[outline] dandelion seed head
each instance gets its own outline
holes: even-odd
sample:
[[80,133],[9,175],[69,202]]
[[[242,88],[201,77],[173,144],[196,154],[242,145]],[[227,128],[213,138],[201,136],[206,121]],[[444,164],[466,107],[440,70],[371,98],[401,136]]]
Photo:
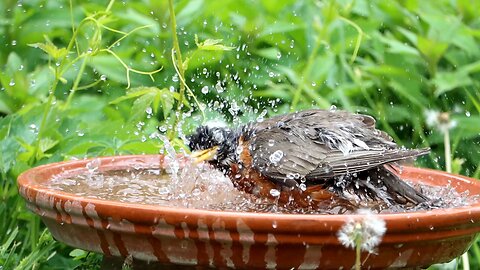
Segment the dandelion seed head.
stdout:
[[362,217],[355,219],[349,219],[340,229],[337,234],[337,238],[342,245],[348,248],[353,248],[359,243],[361,250],[371,253],[375,253],[377,247],[381,242],[386,230],[385,221],[379,218],[369,210],[365,209],[361,209],[356,212]]
[[449,130],[457,126],[457,121],[451,119],[450,117],[450,113],[446,112],[441,112],[434,110],[425,110],[424,113],[427,126],[438,129],[441,133],[445,133]]
[[357,223],[352,219],[351,219],[347,221],[337,233],[337,237],[340,243],[344,246],[348,248],[354,248],[355,244],[355,240],[356,232],[355,228]]

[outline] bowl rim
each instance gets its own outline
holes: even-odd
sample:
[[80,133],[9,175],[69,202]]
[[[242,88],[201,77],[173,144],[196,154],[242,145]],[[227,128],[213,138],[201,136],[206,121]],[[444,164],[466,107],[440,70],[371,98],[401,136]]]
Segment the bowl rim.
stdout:
[[[258,226],[256,230],[271,229],[272,220],[276,222],[279,229],[295,222],[294,227],[301,227],[303,223],[309,226],[315,223],[318,227],[320,221],[323,225],[326,222],[330,224],[330,230],[335,231],[348,220],[361,218],[365,216],[361,214],[343,214],[339,215],[323,214],[266,213],[242,212],[200,209],[196,208],[162,206],[115,201],[84,197],[61,191],[49,189],[41,185],[35,178],[38,174],[43,173],[47,170],[74,167],[74,169],[66,169],[65,171],[81,170],[78,166],[96,159],[113,163],[102,166],[114,165],[118,162],[141,160],[160,160],[164,155],[120,155],[118,156],[106,156],[50,163],[32,168],[20,174],[17,180],[21,195],[29,202],[38,206],[35,201],[25,195],[30,193],[50,195],[61,201],[78,201],[81,205],[93,204],[99,216],[102,217],[105,209],[110,208],[122,213],[122,218],[134,222],[150,223],[153,216],[169,216],[187,220],[202,218],[210,220],[220,219],[228,223],[236,223],[238,219],[262,223],[268,223],[268,226]],[[385,221],[390,232],[397,231],[404,231],[411,226],[410,222],[398,222],[398,220],[411,221],[426,231],[431,230],[431,224],[441,224],[441,228],[447,229],[464,224],[471,217],[469,224],[477,227],[480,222],[480,201],[470,205],[454,208],[435,209],[401,213],[383,213],[374,215]],[[427,175],[432,174],[442,177],[447,177],[456,181],[480,187],[480,181],[469,177],[452,174],[437,170],[404,166],[403,170],[413,174]],[[480,231],[479,227],[476,231]]]

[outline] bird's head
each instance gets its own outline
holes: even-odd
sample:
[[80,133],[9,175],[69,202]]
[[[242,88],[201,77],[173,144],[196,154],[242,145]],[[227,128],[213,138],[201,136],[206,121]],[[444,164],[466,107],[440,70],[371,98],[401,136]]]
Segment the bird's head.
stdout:
[[237,160],[236,149],[238,146],[238,139],[236,133],[230,129],[225,127],[219,127],[199,126],[195,132],[187,137],[192,154],[191,156],[198,162],[206,161],[222,169],[229,169],[231,164]]

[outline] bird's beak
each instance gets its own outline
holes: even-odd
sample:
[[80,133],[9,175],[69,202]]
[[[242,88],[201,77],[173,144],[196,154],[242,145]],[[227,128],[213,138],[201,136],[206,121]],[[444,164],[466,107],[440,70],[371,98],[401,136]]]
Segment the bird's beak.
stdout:
[[199,163],[204,161],[208,161],[212,160],[217,153],[217,151],[219,147],[217,146],[216,146],[203,150],[196,151],[192,152],[191,156],[194,160],[195,163]]

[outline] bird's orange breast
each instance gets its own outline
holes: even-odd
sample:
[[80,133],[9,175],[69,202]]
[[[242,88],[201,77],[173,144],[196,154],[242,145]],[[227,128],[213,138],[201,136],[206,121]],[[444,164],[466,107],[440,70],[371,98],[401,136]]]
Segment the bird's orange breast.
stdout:
[[264,198],[268,198],[281,204],[286,206],[303,207],[315,206],[321,203],[329,203],[334,196],[334,194],[326,190],[320,185],[316,185],[308,187],[304,191],[297,187],[290,188],[276,184],[267,177],[263,175],[261,171],[256,170],[253,165],[252,155],[251,155],[248,142],[240,138],[239,142],[240,152],[240,164],[232,164],[230,177],[235,187],[242,191]]

